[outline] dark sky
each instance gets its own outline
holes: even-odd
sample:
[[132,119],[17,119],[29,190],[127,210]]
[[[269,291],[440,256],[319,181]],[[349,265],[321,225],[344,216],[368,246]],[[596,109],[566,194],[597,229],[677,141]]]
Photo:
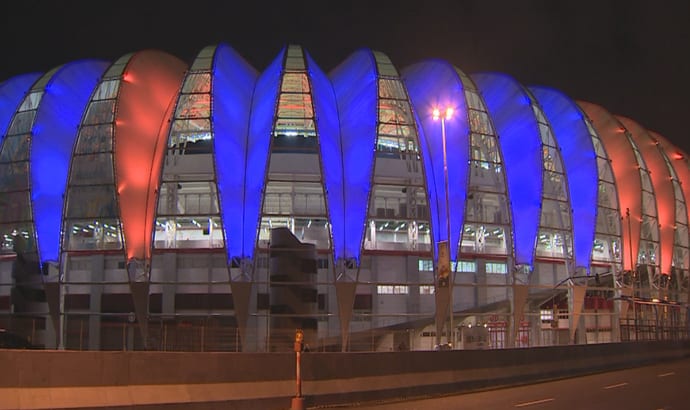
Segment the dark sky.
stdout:
[[368,47],[385,52],[399,68],[426,58],[444,58],[468,73],[495,71],[507,73],[526,85],[543,85],[558,88],[572,97],[600,104],[614,113],[633,118],[647,128],[658,131],[690,153],[690,134],[684,125],[690,115],[690,2],[683,0],[590,0],[570,1],[552,0],[362,1],[337,3],[331,0],[313,1],[203,1],[48,1],[25,0],[3,4],[0,16],[1,81],[19,73],[44,71],[66,62],[83,58],[100,58],[112,61],[127,52],[150,48],[162,49],[190,63],[204,46],[220,42],[229,43],[257,69],[262,70],[287,42],[304,45],[324,70],[330,70],[357,48]]

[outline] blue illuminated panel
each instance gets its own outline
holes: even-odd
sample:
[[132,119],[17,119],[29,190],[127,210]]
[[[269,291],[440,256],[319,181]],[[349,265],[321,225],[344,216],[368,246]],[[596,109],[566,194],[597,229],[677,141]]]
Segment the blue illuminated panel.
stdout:
[[[351,189],[357,191],[362,187],[345,185],[343,181],[344,170],[342,149],[336,98],[333,86],[327,76],[317,65],[308,53],[306,53],[307,71],[311,81],[316,123],[323,166],[322,171],[325,184],[334,251],[334,258],[346,257],[359,259],[359,251],[364,225],[364,220],[358,221],[350,218],[348,205],[344,192]],[[347,235],[352,228],[360,228],[354,230],[351,235]],[[365,213],[365,207],[361,210]]]
[[[260,210],[265,179],[275,111],[281,76],[281,72],[285,49],[283,49],[276,58],[259,77],[256,83],[251,104],[251,114],[249,122],[249,132],[244,156],[240,154],[243,148],[239,148],[240,157],[230,158],[221,151],[216,152],[217,161],[229,161],[233,166],[233,171],[240,175],[229,176],[226,171],[225,179],[227,186],[219,188],[224,192],[221,201],[223,211],[227,242],[228,257],[253,258],[259,224]],[[214,88],[221,88],[221,83],[215,83]],[[240,190],[231,190],[230,187],[240,187]]]
[[542,185],[542,173],[541,140],[538,127],[529,98],[520,85],[510,77],[497,74],[480,74],[472,76],[486,103],[490,115],[497,130],[506,169],[509,196],[513,215],[515,263],[533,266],[535,240],[539,225]]
[[[325,139],[324,129],[320,120],[319,124],[321,135],[321,152],[325,164],[324,173],[328,195],[328,200],[333,237],[335,259],[342,257],[359,259],[361,243],[365,228],[368,200],[370,191],[376,142],[377,102],[376,69],[370,50],[359,50],[353,54],[333,71],[330,75],[338,106],[341,126],[341,140],[330,141]],[[315,101],[319,104],[320,96],[318,82],[314,81]]]
[[598,181],[596,155],[588,129],[583,115],[575,103],[559,91],[543,87],[529,87],[533,94],[538,101],[550,123],[561,150],[567,176],[573,215],[573,229],[574,257],[576,266],[585,268],[589,270],[596,225],[597,195]]
[[22,101],[26,93],[34,82],[41,76],[39,74],[34,73],[16,76],[0,84],[0,146],[1,146],[8,127],[19,105]]
[[31,159],[31,181],[32,187],[31,198],[34,216],[40,262],[57,262],[59,258],[63,203],[72,151],[84,110],[94,89],[109,63],[98,61],[80,61],[67,64],[60,68],[45,87],[43,96],[37,112],[32,132]]
[[[217,173],[221,213],[226,236],[228,260],[233,257],[250,257],[253,253],[261,188],[266,158],[260,158],[261,151],[256,154],[255,150],[261,150],[262,137],[265,148],[263,154],[267,156],[270,137],[270,129],[259,136],[255,134],[248,140],[250,110],[253,92],[258,73],[228,45],[219,45],[215,53],[212,76],[212,124],[214,136],[215,165]],[[254,159],[262,162],[256,163],[248,162],[248,155],[254,155]],[[242,214],[252,206],[253,218],[247,219],[249,212]],[[264,101],[260,99],[253,102],[256,106]],[[269,128],[271,119],[267,120]],[[245,195],[247,199],[245,209]],[[248,152],[249,148],[255,151]],[[272,106],[271,101],[266,102]]]
[[[448,239],[447,226],[450,225],[450,260],[457,260],[459,244],[465,211],[466,184],[468,168],[469,126],[467,120],[467,107],[462,83],[457,73],[449,63],[438,60],[418,63],[403,70],[402,76],[420,126],[420,145],[425,173],[434,242],[444,241]],[[437,107],[442,109],[451,106],[455,112],[453,118],[445,122],[446,133],[448,180],[448,200],[450,212],[449,222],[446,217],[445,186],[441,122],[432,120],[432,110]]]

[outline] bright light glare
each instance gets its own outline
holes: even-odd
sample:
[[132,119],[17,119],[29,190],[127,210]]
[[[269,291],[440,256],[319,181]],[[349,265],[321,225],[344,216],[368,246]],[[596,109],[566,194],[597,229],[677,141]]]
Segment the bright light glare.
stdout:
[[[445,110],[444,120],[449,120],[453,117],[454,110],[452,107],[447,107]],[[442,117],[441,116],[441,110],[438,108],[434,108],[432,112],[432,116],[433,120],[437,120]]]

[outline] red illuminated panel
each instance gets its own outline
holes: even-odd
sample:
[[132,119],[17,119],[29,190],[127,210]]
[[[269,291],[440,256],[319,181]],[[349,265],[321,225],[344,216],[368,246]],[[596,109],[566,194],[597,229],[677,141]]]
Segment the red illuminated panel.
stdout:
[[[658,141],[669,159],[676,173],[677,178],[680,181],[686,205],[690,199],[690,169],[688,165],[688,155],[682,151],[661,135],[653,131],[649,131],[650,136]],[[686,206],[688,213],[688,219],[690,222],[690,207]]]
[[[630,228],[627,220],[622,221],[622,248],[625,252],[621,255],[625,270],[632,270],[637,260],[640,236],[641,219],[641,204],[642,196],[640,176],[636,159],[632,148],[626,137],[624,127],[607,111],[598,105],[578,101],[578,105],[583,109],[592,122],[592,124],[599,135],[610,158],[618,192],[621,215],[625,216],[626,208],[630,210]],[[632,259],[630,255],[630,249],[632,253]]]
[[118,196],[120,207],[127,258],[150,260],[156,198],[172,109],[187,66],[174,56],[158,51],[142,51],[132,57],[125,70],[120,88],[116,118],[114,144],[115,162]]
[[674,241],[675,207],[675,201],[671,179],[668,169],[662,156],[658,149],[655,141],[644,128],[634,121],[624,117],[616,117],[631,134],[642,155],[651,177],[657,205],[658,221],[660,225],[660,256],[659,265],[663,274],[670,274],[672,265]]

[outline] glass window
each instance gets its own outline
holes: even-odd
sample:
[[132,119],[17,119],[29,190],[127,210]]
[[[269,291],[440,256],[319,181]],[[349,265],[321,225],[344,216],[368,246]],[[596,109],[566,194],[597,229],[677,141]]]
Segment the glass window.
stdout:
[[507,273],[507,264],[503,263],[487,262],[486,265],[486,273],[505,274]]
[[0,189],[5,192],[29,189],[28,182],[28,161],[21,161],[23,162],[5,163],[0,163]]
[[469,108],[477,110],[482,110],[483,108],[479,95],[477,93],[470,91],[466,91],[465,93],[467,101]]
[[409,287],[406,285],[377,285],[377,294],[388,294],[405,295],[409,294]]
[[116,201],[114,187],[110,185],[96,186],[72,187],[69,192],[67,204],[67,213],[66,217],[72,218],[76,217],[89,218],[99,218],[117,217],[117,203]]
[[93,96],[93,100],[99,100],[112,99],[116,97],[119,88],[120,80],[116,79],[117,80],[112,80],[104,81],[100,84]]
[[33,224],[29,223],[16,223],[14,224],[8,224],[0,225],[0,252],[5,253],[35,251],[36,249],[35,237],[33,229]]
[[313,118],[278,118],[276,122],[274,133],[275,137],[285,136],[290,137],[316,137],[314,122]]
[[462,261],[462,260],[457,262],[457,272],[463,272],[472,273],[476,272],[476,262],[472,261]]
[[286,73],[283,77],[281,87],[281,91],[285,92],[302,93],[309,93],[310,89],[309,82],[306,73]]
[[379,97],[384,98],[402,99],[406,99],[406,94],[402,84],[400,80],[388,79],[379,79]]
[[570,213],[566,203],[547,199],[542,200],[542,208],[540,224],[543,227],[548,227],[564,229],[568,229],[570,226]]
[[432,285],[420,285],[419,287],[419,291],[420,295],[433,295],[435,292],[435,287]]
[[380,123],[379,126],[379,135],[396,136],[403,137],[407,137],[416,138],[416,131],[413,125],[390,124]]
[[492,134],[493,130],[490,123],[489,118],[486,112],[474,110],[469,110],[469,117],[470,125],[472,132],[484,134]]
[[83,124],[92,124],[109,123],[113,121],[114,114],[115,100],[105,100],[101,101],[96,101],[91,103],[87,111]]
[[540,317],[542,322],[548,322],[552,321],[554,317],[553,314],[553,310],[549,309],[544,309],[540,310]]
[[279,98],[279,103],[278,116],[281,118],[313,118],[314,115],[313,110],[311,96],[310,94],[296,93],[282,93]]
[[33,110],[37,109],[43,95],[43,91],[34,91],[27,96],[22,103],[18,110],[19,111],[26,111]]
[[224,242],[222,228],[220,222],[220,217],[180,217],[176,218],[157,218],[154,245],[157,248],[218,248],[223,247]]
[[654,191],[653,190],[651,180],[647,172],[641,170],[640,174],[641,180],[641,184],[642,190],[650,192]]
[[563,201],[567,200],[567,194],[564,175],[559,173],[550,171],[544,171],[543,190],[543,196],[547,198],[557,199]]
[[305,70],[305,65],[304,60],[300,53],[299,57],[290,55],[286,60],[286,65],[285,63],[286,70],[301,71]]
[[495,138],[491,136],[473,133],[471,135],[471,143],[472,147],[471,151],[472,159],[493,162],[498,162],[498,153]]
[[178,119],[173,122],[171,129],[171,135],[168,146],[173,147],[184,142],[195,142],[200,139],[205,140],[211,138],[210,131],[210,119]]
[[652,217],[656,217],[657,214],[656,209],[656,200],[653,194],[647,191],[642,191],[642,211],[643,213]]
[[208,118],[210,115],[210,94],[188,94],[184,95],[181,95],[178,104],[175,116],[177,118]]
[[418,262],[418,271],[421,272],[432,272],[433,270],[433,261],[430,259],[419,259]]
[[398,73],[394,66],[390,63],[386,63],[378,62],[379,75],[384,76],[397,77]]
[[106,152],[112,151],[112,141],[113,129],[112,123],[106,123],[108,124],[103,124],[88,126],[82,126],[79,133],[79,137],[75,153],[80,154]]
[[599,185],[598,206],[613,209],[617,208],[617,194],[614,184],[602,181],[599,181]]
[[14,135],[19,134],[26,133],[30,132],[33,121],[35,115],[35,111],[31,111],[27,112],[22,112],[15,115],[9,128],[6,135]]
[[182,91],[183,94],[192,93],[209,93],[211,85],[210,73],[203,73],[201,74],[192,74],[188,75],[183,86]]
[[216,188],[216,184],[212,181],[184,182],[172,181],[174,182],[166,182],[161,185],[158,203],[158,215],[215,215],[219,214]]
[[212,58],[210,57],[201,57],[200,55],[195,58],[191,68],[189,69],[192,71],[207,70],[211,68],[212,64]]
[[29,134],[24,134],[20,135],[14,135],[6,138],[2,147],[2,152],[0,155],[0,162],[4,162],[23,161],[28,159],[29,151]]
[[379,101],[379,121],[384,123],[405,124],[413,124],[412,116],[409,104],[405,101],[397,100],[383,99]]
[[612,235],[620,235],[620,219],[617,210],[613,209],[603,208],[599,208],[597,215],[597,224],[596,231],[599,232]]
[[113,250],[122,248],[122,243],[120,225],[117,219],[90,219],[86,220],[77,220],[67,221],[66,226],[67,245],[66,246],[68,250],[94,250],[109,249]]
[[78,155],[73,158],[70,182],[73,185],[92,185],[113,183],[113,172],[112,155],[109,153],[100,153],[98,154]]
[[0,223],[6,222],[31,221],[29,190],[24,191],[12,192],[5,192],[0,195]]

